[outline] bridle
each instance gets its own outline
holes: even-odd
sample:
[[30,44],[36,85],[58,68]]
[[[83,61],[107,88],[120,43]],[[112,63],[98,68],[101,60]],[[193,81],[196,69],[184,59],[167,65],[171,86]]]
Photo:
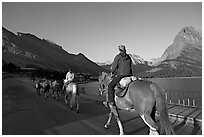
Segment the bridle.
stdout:
[[103,93],[107,92],[108,88],[109,87],[104,85],[106,84],[99,84],[99,89],[100,95],[103,95]]
[[108,91],[108,84],[105,84],[104,79],[105,81],[105,77],[106,78],[110,79],[111,82],[111,80],[106,74],[102,79],[102,75],[100,76],[99,77],[99,89],[100,95],[102,95]]

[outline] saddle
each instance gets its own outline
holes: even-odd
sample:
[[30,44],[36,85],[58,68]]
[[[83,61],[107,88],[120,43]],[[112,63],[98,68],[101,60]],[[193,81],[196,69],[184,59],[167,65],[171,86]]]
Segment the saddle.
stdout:
[[131,77],[126,77],[122,78],[118,84],[116,85],[115,90],[115,94],[116,96],[121,98],[125,96],[126,94],[130,83],[136,80],[141,80],[141,78],[133,76],[129,76]]

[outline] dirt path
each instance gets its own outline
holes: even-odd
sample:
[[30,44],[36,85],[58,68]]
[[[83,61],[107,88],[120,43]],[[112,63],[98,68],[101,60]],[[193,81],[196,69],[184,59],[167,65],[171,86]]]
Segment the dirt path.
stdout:
[[[63,134],[99,134],[105,131],[101,131],[93,132],[87,131],[87,128],[94,130],[90,127],[87,127],[86,122],[90,120],[94,117],[100,116],[109,112],[100,102],[100,105],[93,101],[82,98],[80,98],[81,107],[80,109],[80,113],[76,115],[76,112],[70,110],[70,108],[64,103],[63,98],[58,102],[50,97],[47,99],[42,95],[38,96],[35,91],[34,87],[34,83],[30,80],[25,78],[10,78],[2,80],[2,135],[32,135]],[[83,131],[80,132],[73,132],[78,129],[78,126],[83,126]],[[102,127],[99,129],[103,130],[103,123],[97,123]],[[74,123],[74,127],[69,127]],[[60,126],[64,129],[58,129]],[[65,129],[63,125],[67,125]],[[57,127],[57,131],[56,133],[56,129]]]
[[[104,123],[107,119],[108,114],[109,110],[102,105],[102,103],[91,99],[84,98],[80,98],[80,114],[76,114],[67,107],[62,99],[58,102],[51,98],[45,99],[43,95],[39,96],[36,93],[34,87],[34,83],[30,80],[26,78],[8,78],[2,80],[2,135],[45,135],[49,134],[54,135],[72,135],[70,134],[79,135],[102,135],[106,134],[109,135],[118,135],[118,128],[115,121],[109,130],[105,130],[103,127]],[[120,112],[120,116],[124,124],[125,130],[127,134],[131,134],[138,135],[147,134],[148,130],[147,126],[143,123],[141,119],[131,113]],[[174,125],[178,134],[185,135],[194,134],[202,135],[202,131],[198,128],[192,126],[188,126],[180,122],[175,121]],[[91,93],[97,94],[96,89],[98,88],[88,84],[84,87],[87,92],[87,97]]]
[[[61,123],[63,123],[63,118],[56,118],[58,112],[62,115],[60,116],[66,115],[66,107],[60,104],[56,103],[56,101],[51,99],[49,100],[45,100],[43,96],[38,96],[35,92],[34,86],[32,82],[28,79],[14,78],[2,80],[2,134],[9,134],[13,135],[24,134],[45,134],[43,130],[44,130],[53,126],[57,124],[56,122]],[[61,107],[65,107],[62,110]],[[71,118],[74,120],[74,117]]]

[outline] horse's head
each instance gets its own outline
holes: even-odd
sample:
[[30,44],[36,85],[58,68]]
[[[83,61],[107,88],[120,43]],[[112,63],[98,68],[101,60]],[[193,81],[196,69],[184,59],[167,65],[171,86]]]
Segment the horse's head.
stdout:
[[108,89],[108,85],[112,79],[110,74],[104,72],[103,71],[101,75],[99,75],[99,91],[101,96],[105,91],[106,93]]

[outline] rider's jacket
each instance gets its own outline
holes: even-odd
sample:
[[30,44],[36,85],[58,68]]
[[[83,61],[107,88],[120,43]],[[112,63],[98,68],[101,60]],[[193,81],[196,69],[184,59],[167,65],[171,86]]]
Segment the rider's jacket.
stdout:
[[132,71],[131,67],[132,61],[130,56],[124,52],[120,52],[114,59],[114,62],[112,63],[111,70],[112,73],[118,75],[132,75]]

